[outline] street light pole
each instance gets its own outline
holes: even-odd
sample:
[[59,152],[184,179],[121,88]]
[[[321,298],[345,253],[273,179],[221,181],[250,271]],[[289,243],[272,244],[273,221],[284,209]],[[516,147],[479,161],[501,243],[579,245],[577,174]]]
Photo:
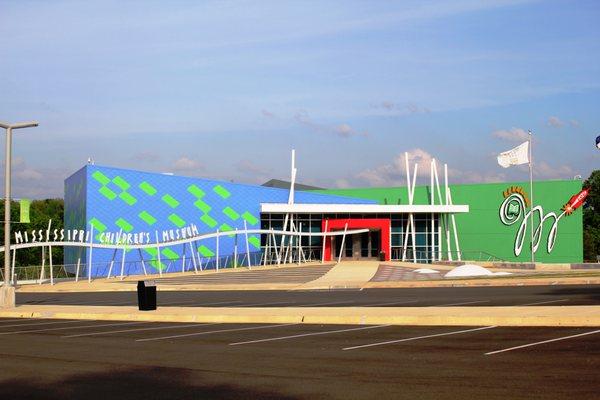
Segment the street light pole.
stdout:
[[33,121],[29,122],[11,124],[0,122],[0,128],[6,129],[5,162],[5,199],[4,210],[5,214],[4,219],[4,283],[0,291],[0,307],[15,307],[15,299],[14,288],[11,287],[10,276],[10,225],[11,203],[11,180],[12,154],[12,130],[38,126],[38,122]]

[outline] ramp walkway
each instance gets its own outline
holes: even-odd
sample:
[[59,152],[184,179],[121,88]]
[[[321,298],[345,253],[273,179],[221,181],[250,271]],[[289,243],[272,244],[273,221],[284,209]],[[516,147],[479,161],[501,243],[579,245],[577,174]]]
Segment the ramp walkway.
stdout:
[[344,261],[337,264],[321,277],[299,286],[297,290],[333,289],[346,288],[362,288],[365,284],[371,280],[378,270],[380,263],[379,261]]

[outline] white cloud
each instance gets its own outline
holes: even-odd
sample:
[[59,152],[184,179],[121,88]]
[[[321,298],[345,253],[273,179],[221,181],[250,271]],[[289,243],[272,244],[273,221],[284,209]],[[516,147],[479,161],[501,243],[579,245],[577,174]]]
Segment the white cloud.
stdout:
[[[355,177],[359,182],[368,186],[406,186],[406,178],[405,155],[402,153],[394,157],[391,162],[373,168],[367,169],[357,174]],[[449,167],[448,172],[450,183],[486,183],[506,181],[507,177],[505,173],[496,171],[489,172],[462,170]],[[409,166],[411,173],[414,173],[415,164],[418,165],[417,170],[417,184],[429,183],[431,162],[434,158],[431,154],[419,148],[408,151]],[[440,180],[440,184],[443,184],[443,163],[436,158],[438,175]],[[345,179],[343,183],[348,183]]]
[[195,160],[189,158],[185,156],[182,156],[173,163],[173,169],[176,171],[195,171],[204,169],[204,166],[199,162]]
[[569,166],[565,165],[553,166],[546,162],[545,161],[537,162],[536,163],[534,159],[533,167],[533,171],[535,176],[539,178],[546,179],[569,179],[576,175],[575,171]]
[[550,116],[548,119],[548,125],[555,128],[562,128],[565,124],[565,123],[555,116]]
[[528,132],[521,128],[514,128],[514,127],[509,130],[498,130],[493,132],[492,135],[493,136],[500,139],[510,141],[523,141],[528,140],[529,136]]
[[343,123],[333,127],[313,121],[305,110],[301,110],[294,115],[294,120],[299,123],[303,125],[308,127],[315,132],[329,134],[334,134],[341,137],[346,138],[357,136],[367,136],[369,135],[367,131],[360,131],[352,127],[346,123]]

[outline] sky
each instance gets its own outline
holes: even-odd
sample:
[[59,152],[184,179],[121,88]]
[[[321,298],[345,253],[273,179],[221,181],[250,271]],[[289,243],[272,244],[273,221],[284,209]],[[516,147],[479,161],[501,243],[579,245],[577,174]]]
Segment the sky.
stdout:
[[420,166],[419,183],[427,184],[430,158],[448,164],[450,183],[502,182],[529,179],[526,165],[503,170],[496,161],[497,154],[521,144],[532,130],[534,179],[572,179],[600,168],[600,153],[593,143],[600,129],[600,1],[571,0],[342,1],[0,1],[0,120],[10,122],[37,120],[40,127],[15,131],[13,141],[13,197],[46,198],[63,196],[63,180],[86,164],[88,158],[101,165],[257,184],[272,178],[289,179],[290,150],[296,148],[297,182],[332,188],[405,185],[404,154]]

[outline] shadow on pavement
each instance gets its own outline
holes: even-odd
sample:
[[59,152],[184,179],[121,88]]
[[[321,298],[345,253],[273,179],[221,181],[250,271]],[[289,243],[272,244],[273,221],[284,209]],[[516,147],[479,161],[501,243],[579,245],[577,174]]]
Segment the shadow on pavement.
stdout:
[[296,398],[272,392],[242,388],[231,385],[215,385],[205,384],[199,379],[194,380],[189,371],[170,368],[137,368],[128,370],[117,369],[109,372],[93,373],[88,373],[73,375],[63,380],[53,381],[43,381],[32,378],[23,378],[0,381],[0,399],[45,399],[49,400],[80,399],[92,400],[97,399],[105,400],[112,399],[146,399],[274,399],[292,400]]

